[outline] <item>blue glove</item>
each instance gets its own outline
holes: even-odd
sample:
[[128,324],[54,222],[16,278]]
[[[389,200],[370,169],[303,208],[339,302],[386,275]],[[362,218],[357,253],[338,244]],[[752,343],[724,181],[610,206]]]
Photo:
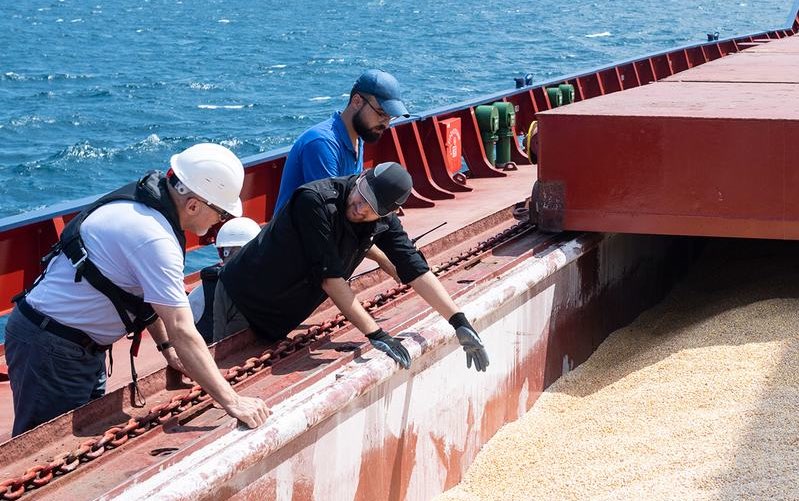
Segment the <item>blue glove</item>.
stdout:
[[485,372],[489,363],[489,359],[487,353],[481,340],[477,333],[468,321],[462,312],[458,312],[449,319],[449,322],[455,329],[458,340],[466,354],[467,360],[467,370],[474,362],[475,370]]
[[382,329],[381,329],[366,335],[373,347],[385,353],[405,369],[409,369],[411,364],[411,358],[406,348],[401,343],[399,339],[391,336]]

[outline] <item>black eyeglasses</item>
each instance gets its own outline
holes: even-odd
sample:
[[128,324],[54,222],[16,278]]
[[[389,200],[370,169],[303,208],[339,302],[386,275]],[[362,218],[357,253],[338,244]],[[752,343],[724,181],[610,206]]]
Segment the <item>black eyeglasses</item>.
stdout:
[[199,200],[214,211],[219,216],[220,222],[225,222],[233,218],[231,214],[224,210],[215,206],[207,201],[201,199],[197,199]]
[[361,97],[373,110],[380,118],[386,120],[391,121],[392,117],[383,110],[377,108],[371,103],[367,97],[359,93]]

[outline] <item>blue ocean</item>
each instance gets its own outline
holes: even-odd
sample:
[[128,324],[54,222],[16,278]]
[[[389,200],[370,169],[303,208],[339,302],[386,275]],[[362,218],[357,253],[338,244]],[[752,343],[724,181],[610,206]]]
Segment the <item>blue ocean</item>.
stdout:
[[70,200],[109,191],[153,168],[163,168],[171,154],[200,141],[219,141],[243,157],[287,145],[306,128],[344,107],[349,89],[362,70],[373,67],[388,70],[400,79],[409,109],[417,112],[511,88],[514,77],[531,72],[537,81],[684,44],[706,41],[706,33],[718,31],[722,38],[784,26],[793,2],[789,0],[616,0],[567,2],[462,0],[454,3],[412,0],[255,2],[242,0],[23,0],[3,3],[0,32],[0,218]]

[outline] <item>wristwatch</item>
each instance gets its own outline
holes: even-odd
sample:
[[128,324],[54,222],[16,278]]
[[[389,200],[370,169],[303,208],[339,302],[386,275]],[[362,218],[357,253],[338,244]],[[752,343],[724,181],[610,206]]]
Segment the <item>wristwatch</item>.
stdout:
[[162,352],[168,349],[172,346],[170,342],[167,341],[162,343],[157,343],[156,346],[157,351]]

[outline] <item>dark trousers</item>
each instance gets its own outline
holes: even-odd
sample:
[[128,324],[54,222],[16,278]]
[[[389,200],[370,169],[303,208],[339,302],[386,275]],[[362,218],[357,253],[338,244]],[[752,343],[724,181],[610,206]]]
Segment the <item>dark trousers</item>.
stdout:
[[43,330],[15,309],[10,316],[6,326],[5,353],[13,399],[14,412],[13,437],[36,426],[104,395],[106,379],[105,352],[95,352]]
[[217,342],[242,330],[249,328],[249,323],[230,298],[221,280],[217,282],[214,296],[213,311],[213,341]]

